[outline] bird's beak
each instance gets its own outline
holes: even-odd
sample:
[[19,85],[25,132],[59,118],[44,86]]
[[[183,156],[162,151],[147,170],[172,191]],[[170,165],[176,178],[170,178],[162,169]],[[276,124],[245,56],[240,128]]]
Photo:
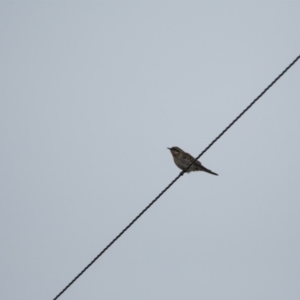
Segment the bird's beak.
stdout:
[[170,150],[172,149],[170,148],[166,148]]

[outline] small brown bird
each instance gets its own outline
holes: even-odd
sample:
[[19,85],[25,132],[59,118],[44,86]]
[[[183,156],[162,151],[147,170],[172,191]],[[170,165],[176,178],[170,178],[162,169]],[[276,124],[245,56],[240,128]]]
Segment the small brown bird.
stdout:
[[[196,159],[190,155],[191,154],[185,152],[181,149],[178,147],[173,147],[171,148],[167,148],[170,150],[173,157],[174,161],[178,168],[182,169],[180,170],[184,170]],[[211,174],[215,175],[219,175],[206,168],[197,160],[194,163],[186,172],[189,173],[193,171],[204,171]]]

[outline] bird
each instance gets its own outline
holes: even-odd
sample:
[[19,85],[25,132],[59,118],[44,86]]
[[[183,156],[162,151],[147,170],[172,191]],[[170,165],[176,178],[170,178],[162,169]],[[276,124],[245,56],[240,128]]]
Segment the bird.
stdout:
[[173,157],[173,159],[177,167],[184,171],[185,169],[187,173],[189,173],[195,171],[202,171],[218,176],[218,174],[206,168],[202,165],[200,161],[196,160],[189,168],[187,171],[186,169],[195,159],[193,156],[179,148],[175,146],[175,147],[170,148],[166,148],[170,150]]

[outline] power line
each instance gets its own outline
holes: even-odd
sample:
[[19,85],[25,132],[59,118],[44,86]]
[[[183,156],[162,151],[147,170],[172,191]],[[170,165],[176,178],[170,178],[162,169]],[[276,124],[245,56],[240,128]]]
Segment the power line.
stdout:
[[206,151],[212,147],[214,143],[222,137],[241,117],[261,98],[280,78],[300,59],[300,55],[281,72],[262,92],[242,111],[223,131],[206,147],[184,171],[180,172],[178,176],[148,205],[120,232],[93,260],[67,285],[64,288],[54,299],[55,300],[59,298],[82,274],[101,256],[129,229],[157,200],[181,177],[191,165],[203,155]]

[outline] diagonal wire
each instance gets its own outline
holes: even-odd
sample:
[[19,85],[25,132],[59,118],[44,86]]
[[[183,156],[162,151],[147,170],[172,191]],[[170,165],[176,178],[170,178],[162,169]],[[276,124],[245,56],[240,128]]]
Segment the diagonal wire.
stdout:
[[119,234],[90,262],[69,284],[65,286],[63,290],[52,300],[58,299],[80,276],[101,256],[129,229],[157,200],[189,169],[191,165],[193,165],[195,161],[199,159],[204,153],[212,147],[214,143],[222,137],[241,117],[261,98],[280,78],[300,59],[300,55],[295,58],[293,62],[288,65],[265,89],[236,117],[209,145],[198,155],[195,159],[184,171],[180,172],[178,176],[162,191],[161,191],[159,195],[138,214]]

